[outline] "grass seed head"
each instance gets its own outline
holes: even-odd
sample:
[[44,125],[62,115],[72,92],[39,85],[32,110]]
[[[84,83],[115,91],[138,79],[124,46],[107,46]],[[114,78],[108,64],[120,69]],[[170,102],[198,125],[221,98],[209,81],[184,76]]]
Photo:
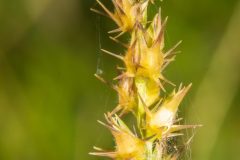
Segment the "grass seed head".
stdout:
[[[111,85],[113,89],[117,91],[118,97],[118,103],[116,108],[110,113],[105,116],[107,123],[99,122],[110,130],[114,138],[115,144],[115,150],[111,151],[106,151],[95,147],[96,151],[89,154],[107,157],[117,160],[175,160],[179,158],[178,150],[169,153],[168,148],[173,148],[177,145],[168,142],[169,138],[177,137],[183,135],[180,131],[184,129],[200,127],[197,125],[181,125],[176,123],[180,121],[176,119],[179,106],[181,102],[190,88],[191,84],[186,87],[180,88],[177,92],[173,91],[168,97],[166,93],[165,82],[175,86],[172,82],[168,80],[163,76],[163,72],[170,62],[174,61],[177,52],[175,50],[181,41],[165,52],[164,49],[164,34],[168,18],[162,20],[161,15],[161,10],[157,13],[151,22],[148,21],[147,13],[149,2],[154,3],[154,0],[112,0],[114,8],[112,13],[100,0],[96,0],[105,13],[92,8],[92,10],[100,14],[106,14],[117,24],[118,28],[108,33],[118,33],[116,37],[111,37],[112,40],[122,45],[126,48],[125,55],[119,55],[102,49],[103,52],[123,61],[125,67],[121,68],[121,74],[115,78],[117,84]],[[136,117],[136,125],[134,134],[120,118],[130,112]],[[128,44],[123,43],[117,38],[127,32],[130,36],[130,40]],[[104,81],[101,77],[100,81]]]

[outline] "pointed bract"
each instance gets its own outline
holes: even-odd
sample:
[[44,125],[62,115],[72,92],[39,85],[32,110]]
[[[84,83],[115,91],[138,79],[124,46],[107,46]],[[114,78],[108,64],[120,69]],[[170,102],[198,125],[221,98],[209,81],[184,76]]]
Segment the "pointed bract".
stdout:
[[116,150],[114,151],[105,151],[101,150],[96,152],[92,152],[89,154],[95,155],[109,157],[115,159],[119,158],[122,159],[131,159],[133,158],[137,160],[142,160],[145,156],[145,142],[132,133],[129,128],[125,125],[123,121],[116,115],[112,117],[109,117],[109,115],[106,115],[106,119],[108,123],[109,124],[105,124],[101,122],[99,122],[108,128],[109,128],[115,140],[116,148],[115,146]]
[[176,115],[179,105],[191,86],[191,84],[179,90],[177,93],[173,92],[173,94],[167,99],[162,103],[158,110],[147,118],[147,123],[150,129],[154,130],[158,130],[159,128],[166,127],[171,127],[171,125],[173,125],[174,120],[176,117]]

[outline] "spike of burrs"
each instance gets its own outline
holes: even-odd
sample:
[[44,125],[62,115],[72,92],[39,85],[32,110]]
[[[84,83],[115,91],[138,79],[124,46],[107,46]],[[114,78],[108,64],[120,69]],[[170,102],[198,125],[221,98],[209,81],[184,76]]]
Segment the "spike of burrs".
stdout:
[[[178,141],[172,143],[168,143],[169,139],[176,139],[184,134],[183,130],[188,129],[194,129],[202,125],[193,125],[181,124],[182,118],[179,118],[177,114],[182,101],[191,87],[191,84],[184,86],[181,83],[178,87],[172,82],[164,77],[163,71],[170,63],[174,61],[177,53],[176,49],[182,42],[181,40],[168,50],[164,49],[165,43],[164,36],[166,29],[168,18],[162,19],[160,8],[151,21],[147,16],[147,12],[149,9],[149,4],[155,2],[155,0],[111,0],[113,9],[109,10],[100,0],[96,0],[101,10],[91,9],[95,13],[109,17],[117,24],[116,28],[108,32],[110,34],[109,38],[118,44],[122,45],[124,48],[123,54],[117,54],[101,48],[102,52],[121,60],[124,66],[117,67],[118,74],[111,83],[106,80],[99,74],[95,74],[95,77],[115,90],[118,96],[118,100],[113,110],[104,114],[105,122],[97,121],[107,128],[112,134],[115,144],[114,151],[107,151],[97,147],[93,147],[95,151],[89,154],[93,155],[110,158],[114,160],[176,160],[180,158],[183,150],[182,145],[188,145],[192,138],[192,136],[186,144],[179,144]],[[130,130],[123,120],[124,116],[129,113],[134,116],[136,122],[131,124],[134,131]],[[130,37],[127,42],[117,39],[126,32]],[[170,94],[165,86],[168,84],[175,88]],[[168,152],[171,147],[174,151]]]

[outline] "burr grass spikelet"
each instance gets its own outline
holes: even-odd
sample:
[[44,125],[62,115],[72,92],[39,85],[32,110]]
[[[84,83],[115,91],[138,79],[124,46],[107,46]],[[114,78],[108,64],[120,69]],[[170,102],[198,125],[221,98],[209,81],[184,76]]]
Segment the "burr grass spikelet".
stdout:
[[[154,0],[111,0],[113,9],[108,9],[102,1],[96,0],[98,7],[90,9],[97,13],[108,17],[116,23],[117,27],[111,31],[109,33],[112,40],[126,47],[125,53],[121,54],[117,54],[104,49],[100,49],[105,53],[110,55],[120,60],[123,66],[118,68],[120,74],[114,78],[115,83],[111,84],[99,75],[95,75],[97,78],[111,86],[118,93],[118,103],[113,110],[105,114],[105,122],[98,122],[110,130],[115,142],[115,148],[110,152],[94,146],[95,151],[90,153],[92,155],[106,157],[117,160],[178,160],[181,150],[177,147],[185,144],[169,143],[169,139],[176,139],[183,134],[182,130],[186,129],[199,127],[201,125],[180,125],[180,119],[177,115],[178,109],[181,102],[191,87],[191,84],[184,86],[180,85],[177,90],[175,85],[164,76],[163,72],[170,62],[174,61],[177,52],[176,49],[181,42],[176,43],[173,47],[167,50],[164,47],[164,34],[168,18],[162,19],[161,10],[156,14],[152,20],[148,19],[147,13],[150,3],[154,3]],[[131,130],[123,121],[125,115],[130,113],[135,117],[136,121],[135,126]],[[124,34],[129,34],[131,38],[128,42],[120,42],[119,37]],[[175,88],[169,95],[164,86],[169,84]]]

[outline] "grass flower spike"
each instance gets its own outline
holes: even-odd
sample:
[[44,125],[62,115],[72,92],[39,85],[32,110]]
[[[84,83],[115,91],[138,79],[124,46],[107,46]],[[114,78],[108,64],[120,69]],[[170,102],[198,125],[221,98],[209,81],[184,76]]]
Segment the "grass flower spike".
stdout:
[[[116,84],[111,85],[118,95],[118,103],[114,109],[105,115],[106,123],[99,122],[110,130],[115,140],[115,150],[111,151],[106,151],[97,147],[93,147],[96,151],[89,153],[93,155],[110,158],[116,160],[175,160],[180,158],[180,151],[179,146],[185,145],[177,143],[177,137],[184,135],[181,131],[184,129],[199,127],[201,125],[183,125],[179,124],[181,119],[177,115],[178,109],[182,100],[191,87],[191,83],[185,87],[180,86],[178,90],[168,95],[164,85],[169,84],[174,87],[176,86],[164,76],[163,72],[170,62],[174,61],[177,51],[175,51],[181,41],[177,43],[173,47],[166,51],[164,47],[164,34],[168,18],[162,19],[161,14],[161,10],[156,14],[152,20],[148,19],[147,13],[150,3],[154,3],[154,0],[112,0],[113,7],[113,11],[107,8],[101,0],[96,0],[99,9],[92,8],[91,10],[99,14],[107,16],[117,24],[117,29],[108,32],[110,34],[117,33],[115,37],[110,36],[111,39],[127,48],[124,55],[118,55],[106,50],[102,49],[103,52],[115,57],[123,62],[123,66],[120,68],[120,74],[114,78]],[[125,114],[132,114],[136,120],[133,133],[123,121]],[[120,42],[119,38],[123,33],[129,34],[131,39],[127,42]],[[101,81],[106,82],[100,75],[96,75]],[[169,139],[174,139],[176,143],[169,143]]]

